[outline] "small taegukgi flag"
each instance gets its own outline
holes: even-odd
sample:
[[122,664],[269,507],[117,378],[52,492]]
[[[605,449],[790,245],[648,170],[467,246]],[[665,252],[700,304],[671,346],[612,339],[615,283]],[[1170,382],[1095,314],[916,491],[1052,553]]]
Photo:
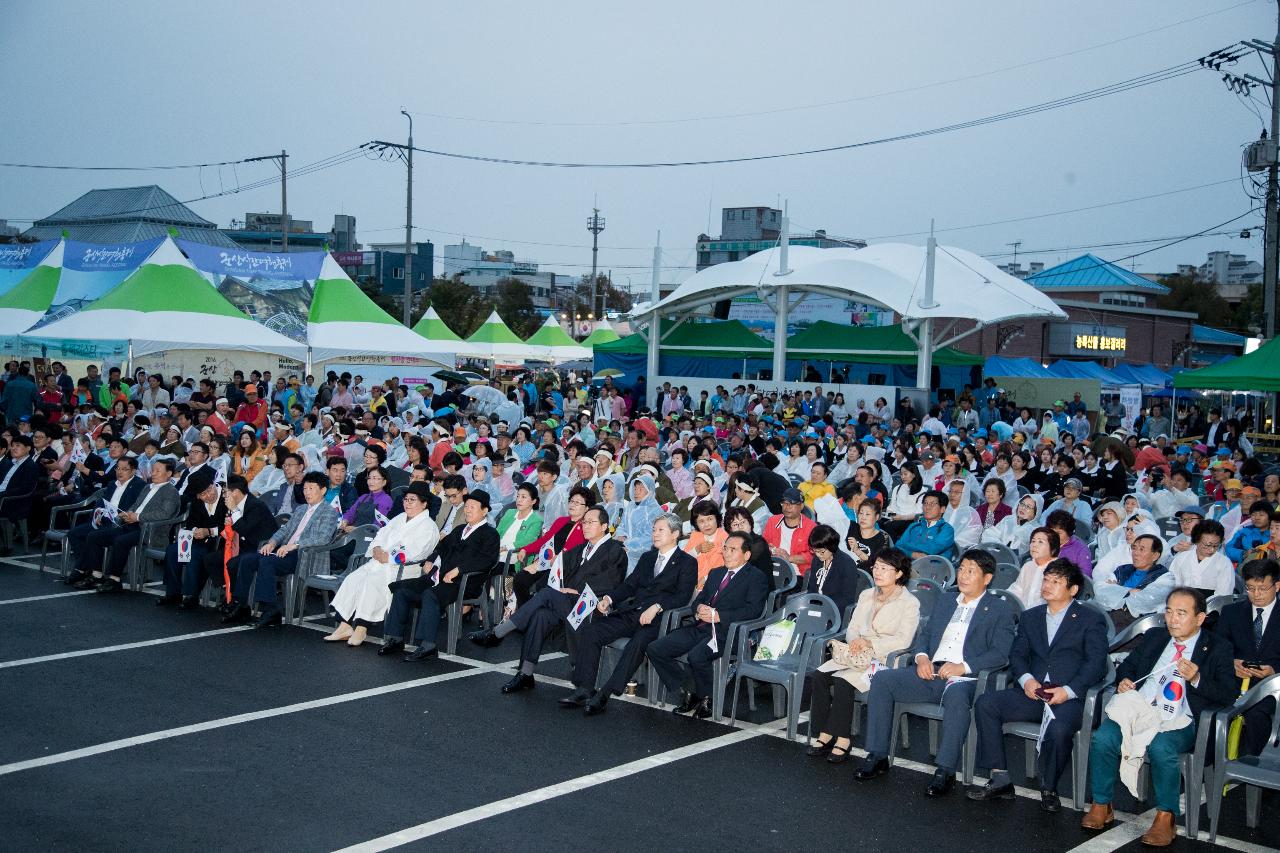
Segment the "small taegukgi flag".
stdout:
[[190,563],[192,556],[193,531],[186,529],[178,529],[176,540],[177,548],[177,561],[180,563]]
[[585,585],[583,590],[567,618],[568,623],[576,632],[581,624],[598,605],[599,599],[591,589],[589,585]]

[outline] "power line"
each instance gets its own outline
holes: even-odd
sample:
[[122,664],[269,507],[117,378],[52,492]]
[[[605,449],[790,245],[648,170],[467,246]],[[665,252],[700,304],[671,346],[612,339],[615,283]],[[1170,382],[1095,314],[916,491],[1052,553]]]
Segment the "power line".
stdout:
[[1130,35],[1068,51],[968,75],[885,91],[852,96],[848,98],[762,110],[654,120],[630,120],[611,122],[568,122],[523,120],[467,116],[410,110],[413,115],[454,121],[499,125],[575,128],[649,126],[680,124],[765,116],[827,108],[925,90],[932,88],[983,78],[1089,52],[1147,36],[1252,4],[1257,0],[1246,0],[1239,3]]
[[[1025,250],[1020,248],[1016,254],[1024,256],[1047,254],[1094,249],[1112,248],[1141,245],[1167,241],[1222,236],[1237,236],[1241,233],[1237,228],[1232,230],[1214,231],[1190,235],[1170,236],[1099,243]],[[994,259],[1008,257],[1015,254],[1011,252],[982,253],[983,258]]]
[[245,158],[237,160],[192,164],[133,166],[87,166],[56,164],[28,164],[22,163],[0,162],[0,167],[46,170],[91,171],[145,171],[199,169],[209,167],[229,166],[252,162],[254,158]]
[[[996,114],[939,127],[857,142],[786,152],[727,158],[648,162],[567,162],[509,158],[446,151],[435,149],[414,148],[418,152],[439,157],[506,165],[561,168],[595,168],[610,169],[633,168],[664,168],[715,165],[764,161],[844,151],[920,138],[972,128],[1073,105],[1167,81],[1196,72],[1201,68],[1195,60],[1094,89]],[[377,140],[364,144],[367,149],[378,150],[388,144]]]

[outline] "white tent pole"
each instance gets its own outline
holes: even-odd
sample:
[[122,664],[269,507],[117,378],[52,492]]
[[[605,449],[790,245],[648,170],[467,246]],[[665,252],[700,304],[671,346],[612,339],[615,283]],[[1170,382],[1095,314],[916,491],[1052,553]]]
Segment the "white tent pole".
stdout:
[[[772,379],[776,384],[785,381],[787,338],[789,307],[789,286],[781,285],[776,288],[777,296],[775,315]],[[790,274],[789,263],[789,214],[785,207],[781,225],[779,251],[779,270],[773,275],[781,277]]]
[[[647,356],[647,396],[652,398],[657,386],[656,378],[659,371],[660,325],[659,312],[655,310],[650,316]],[[654,249],[651,277],[651,304],[656,305],[660,300],[660,273],[662,253],[661,244],[661,233],[659,229]],[[656,399],[651,403],[656,411],[657,405]],[[651,404],[648,399],[645,404]]]
[[[933,318],[927,317],[920,321],[918,332],[919,342],[919,351],[917,377],[917,388],[928,392],[931,387],[931,380],[933,349]],[[934,297],[936,250],[937,243],[934,234],[933,220],[931,220],[930,235],[927,242],[927,249],[924,296],[919,304],[922,309],[932,309],[937,307]]]
[[132,339],[129,339],[127,345],[127,351],[126,356],[127,364],[127,368],[124,374],[131,376],[134,370],[133,359],[133,343]]
[[305,370],[304,375],[313,375],[313,354],[312,349],[309,345],[306,352],[305,365]]

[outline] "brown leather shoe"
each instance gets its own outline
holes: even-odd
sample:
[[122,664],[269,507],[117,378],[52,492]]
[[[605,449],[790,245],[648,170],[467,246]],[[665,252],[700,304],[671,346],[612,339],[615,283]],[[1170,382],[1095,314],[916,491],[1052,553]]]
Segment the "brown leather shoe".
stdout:
[[1109,804],[1100,804],[1092,803],[1088,811],[1082,819],[1081,828],[1092,830],[1101,830],[1115,822],[1113,807]]
[[1155,847],[1165,847],[1171,845],[1176,837],[1176,827],[1174,814],[1168,811],[1158,810],[1151,828],[1141,837],[1141,842],[1144,846]]

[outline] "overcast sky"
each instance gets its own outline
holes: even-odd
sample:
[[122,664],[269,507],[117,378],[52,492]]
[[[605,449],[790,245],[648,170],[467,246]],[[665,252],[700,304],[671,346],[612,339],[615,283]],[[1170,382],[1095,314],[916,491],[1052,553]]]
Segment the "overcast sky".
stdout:
[[[376,139],[404,140],[411,110],[418,147],[507,158],[583,162],[642,162],[739,157],[845,144],[938,127],[1059,98],[1178,65],[1243,38],[1274,38],[1277,6],[1270,0],[1077,0],[1073,2],[762,3],[758,2],[543,3],[303,2],[0,2],[0,74],[7,85],[0,162],[118,166],[218,162],[286,150],[295,169]],[[841,152],[733,165],[614,170],[533,168],[416,155],[414,211],[417,237],[443,246],[459,237],[570,273],[590,268],[590,236],[584,228],[595,197],[607,221],[599,261],[621,284],[647,285],[652,243],[661,230],[669,282],[691,274],[697,234],[718,234],[720,207],[789,202],[793,226],[866,239],[904,234],[1011,219],[1024,221],[941,233],[940,242],[994,255],[1020,239],[1024,257],[1053,263],[1082,253],[1065,247],[1189,235],[1244,213],[1252,206],[1240,182],[1240,146],[1258,137],[1261,121],[1209,71],[1202,71],[1122,94],[973,129]],[[273,175],[273,165],[158,172],[63,172],[0,168],[0,215],[23,227],[93,188],[157,183],[184,201]],[[389,242],[404,237],[404,167],[360,159],[289,181],[289,212],[327,231],[336,212],[356,215],[361,242]],[[1261,258],[1260,212],[1228,227],[1254,226],[1253,238],[1203,237],[1136,258],[1138,272],[1164,272],[1223,248]],[[222,227],[249,211],[278,211],[280,189],[273,186],[191,204]],[[1068,215],[1030,217],[1212,183],[1216,186]],[[1160,244],[1093,249],[1112,260]]]

